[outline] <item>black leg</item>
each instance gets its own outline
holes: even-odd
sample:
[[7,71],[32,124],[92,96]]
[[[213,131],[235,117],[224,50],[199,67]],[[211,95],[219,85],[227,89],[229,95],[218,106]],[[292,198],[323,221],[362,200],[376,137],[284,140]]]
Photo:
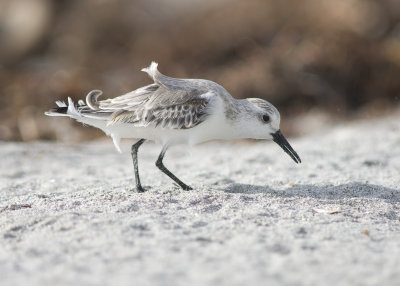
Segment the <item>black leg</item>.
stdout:
[[163,159],[167,148],[163,148],[156,162],[156,166],[165,174],[171,178],[173,180],[184,190],[192,190],[192,188],[184,183],[180,180],[165,167],[162,161]]
[[141,185],[139,174],[138,163],[138,149],[145,141],[145,139],[141,139],[132,145],[131,152],[132,157],[133,161],[134,171],[135,175],[136,187],[138,192],[144,192],[144,190],[142,186]]

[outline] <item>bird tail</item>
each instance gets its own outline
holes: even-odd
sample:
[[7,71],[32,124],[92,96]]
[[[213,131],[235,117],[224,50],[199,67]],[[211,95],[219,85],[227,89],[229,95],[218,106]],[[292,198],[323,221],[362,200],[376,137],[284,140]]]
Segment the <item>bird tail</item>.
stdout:
[[74,103],[70,97],[68,99],[68,106],[65,102],[61,101],[56,101],[56,103],[57,107],[45,112],[45,115],[50,116],[61,116],[76,117],[80,117],[80,114],[76,108],[75,104]]
[[115,146],[118,152],[121,152],[120,143],[120,137],[116,134],[110,132],[107,128],[107,123],[108,119],[113,112],[114,111],[102,111],[99,107],[99,103],[97,99],[102,93],[101,91],[97,90],[93,90],[87,95],[86,100],[86,104],[81,100],[78,101],[78,105],[75,105],[70,96],[68,99],[68,105],[64,102],[60,101],[56,101],[57,107],[45,112],[45,115],[50,116],[66,116],[74,119],[84,124],[92,126],[98,128],[102,130],[108,135],[112,137]]
[[92,111],[96,111],[100,110],[98,98],[102,94],[102,90],[92,90],[87,94],[86,99],[86,105],[83,100],[79,100],[77,107],[74,103],[71,98],[68,98],[68,105],[62,101],[56,101],[57,107],[45,112],[46,115],[51,116],[62,116],[77,117],[81,117],[82,113],[87,113]]

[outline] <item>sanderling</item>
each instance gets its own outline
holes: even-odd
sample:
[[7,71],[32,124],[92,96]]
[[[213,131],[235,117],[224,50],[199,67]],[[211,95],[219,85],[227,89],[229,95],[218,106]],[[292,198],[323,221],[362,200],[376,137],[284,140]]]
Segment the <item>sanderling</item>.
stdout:
[[163,165],[163,158],[169,146],[184,143],[192,145],[215,139],[235,139],[242,138],[265,139],[274,140],[297,164],[302,161],[282,134],[279,127],[280,123],[280,115],[277,109],[267,101],[258,98],[234,99],[225,88],[214,82],[202,79],[179,79],[166,76],[160,73],[157,68],[158,64],[153,61],[148,68],[141,69],[153,79],[154,83],[117,97],[99,101],[102,91],[96,90],[90,91],[86,97],[86,103],[81,99],[76,106],[68,97],[68,105],[60,101],[56,101],[57,107],[44,114],[51,116],[67,116],[85,124],[99,128],[112,138],[116,149],[120,152],[120,138],[134,138],[139,139],[131,148],[137,191],[144,192],[140,181],[138,165],[138,149],[147,140],[151,140],[162,144],[162,149],[156,162],[156,166],[185,190],[193,189],[184,183]]

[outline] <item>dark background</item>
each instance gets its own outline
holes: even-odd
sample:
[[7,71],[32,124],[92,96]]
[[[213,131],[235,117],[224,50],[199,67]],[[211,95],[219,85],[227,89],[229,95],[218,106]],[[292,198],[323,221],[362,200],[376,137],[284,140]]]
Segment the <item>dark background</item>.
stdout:
[[398,108],[400,89],[400,1],[396,0],[295,0],[291,1],[261,0],[197,0],[193,1],[177,0],[165,1],[133,0],[0,0],[0,140],[20,140],[53,139],[73,141],[95,138],[103,133],[92,128],[78,127],[72,120],[45,117],[43,112],[54,106],[54,100],[65,100],[69,96],[76,100],[83,98],[91,89],[103,89],[105,98],[116,96],[150,83],[150,79],[139,70],[149,65],[152,60],[159,62],[160,71],[173,77],[205,78],[221,83],[235,98],[258,97],[266,99],[278,107],[282,116],[282,128],[286,134],[299,136],[345,120],[382,116]]

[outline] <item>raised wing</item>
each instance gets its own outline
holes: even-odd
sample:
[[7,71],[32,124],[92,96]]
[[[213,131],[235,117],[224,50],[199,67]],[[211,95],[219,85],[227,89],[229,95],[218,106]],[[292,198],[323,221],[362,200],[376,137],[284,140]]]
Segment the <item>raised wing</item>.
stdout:
[[217,96],[215,91],[211,88],[212,82],[201,80],[195,80],[177,79],[165,76],[158,72],[157,68],[157,64],[153,63],[150,67],[142,70],[149,74],[154,81],[154,83],[118,97],[97,102],[97,98],[101,95],[101,91],[93,91],[89,93],[86,99],[87,105],[92,109],[99,113],[108,112],[112,113],[108,120],[108,125],[120,123],[129,123],[139,127],[151,126],[175,129],[186,129],[194,127],[201,123],[211,114],[212,110],[210,102],[214,100]]
[[94,90],[89,93],[86,98],[86,105],[82,102],[76,106],[76,111],[82,116],[102,120],[106,120],[108,126],[120,123],[128,123],[138,127],[143,127],[150,126],[177,129],[185,129],[192,128],[203,122],[213,111],[213,104],[210,104],[220,95],[222,87],[211,81],[196,79],[178,79],[169,77],[162,74],[157,70],[157,64],[153,62],[149,67],[142,70],[148,73],[154,81],[154,83],[115,98],[97,101],[102,92],[98,90]]
[[122,108],[112,114],[108,124],[115,124],[120,122],[133,124],[139,127],[151,126],[175,129],[186,129],[191,128],[203,122],[211,113],[210,103],[215,95],[210,92],[202,94],[192,93],[180,90],[172,91],[160,86],[155,92],[140,104],[128,107]]

